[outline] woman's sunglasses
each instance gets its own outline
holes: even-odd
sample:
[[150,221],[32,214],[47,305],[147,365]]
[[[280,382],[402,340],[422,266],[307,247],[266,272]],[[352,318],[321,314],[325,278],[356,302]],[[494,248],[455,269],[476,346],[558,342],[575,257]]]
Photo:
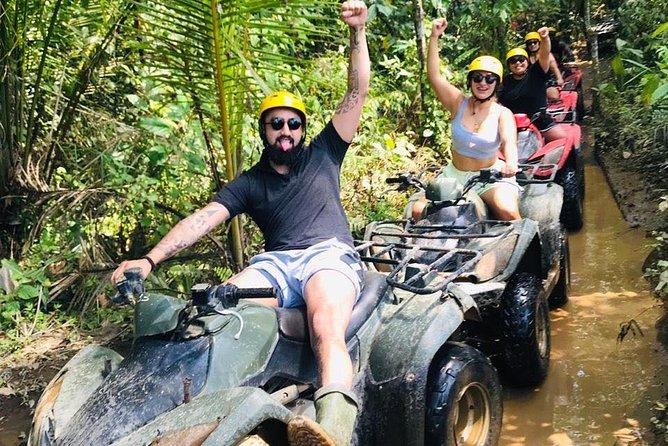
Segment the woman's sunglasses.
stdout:
[[[273,130],[281,130],[284,126],[286,122],[285,118],[279,117],[274,117],[269,121],[264,123],[271,126]],[[289,118],[287,121],[288,128],[291,130],[297,130],[303,125],[302,121],[297,118]]]
[[473,82],[478,83],[482,82],[484,78],[486,83],[490,85],[497,81],[498,77],[494,75],[490,74],[484,75],[479,73],[475,73],[476,74],[473,74],[471,80],[472,78]]
[[508,59],[508,63],[512,65],[513,64],[520,62],[525,62],[523,61],[527,59],[526,58],[522,56],[514,56]]
[[528,44],[526,45],[531,45],[538,44],[539,42],[539,40],[529,40],[525,42]]

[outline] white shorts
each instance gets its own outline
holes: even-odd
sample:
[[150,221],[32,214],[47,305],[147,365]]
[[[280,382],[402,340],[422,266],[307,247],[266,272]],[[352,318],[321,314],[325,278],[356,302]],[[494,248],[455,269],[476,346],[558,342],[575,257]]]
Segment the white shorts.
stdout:
[[[514,177],[509,177],[493,183],[476,183],[471,190],[479,196],[494,188],[510,188],[516,193],[520,192],[521,188]],[[451,178],[455,179],[463,188],[470,178],[479,175],[479,171],[463,171],[458,169],[451,163],[450,163],[442,169],[440,176]],[[499,159],[489,168],[491,169],[501,170],[504,165],[504,161]]]
[[334,270],[340,272],[350,280],[355,288],[357,301],[362,287],[363,275],[362,267],[359,255],[353,248],[335,238],[331,238],[305,249],[265,252],[251,258],[249,268],[255,269],[265,276],[278,291],[278,302],[280,307],[297,307],[306,305],[303,298],[305,285],[313,274],[322,270]]

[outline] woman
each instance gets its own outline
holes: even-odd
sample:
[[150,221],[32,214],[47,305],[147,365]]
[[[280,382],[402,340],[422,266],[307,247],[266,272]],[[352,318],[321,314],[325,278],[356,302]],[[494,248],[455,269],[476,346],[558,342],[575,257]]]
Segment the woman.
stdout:
[[[525,37],[525,45],[529,61],[532,64],[537,61],[540,47],[540,35],[536,32],[528,32]],[[563,76],[556,59],[551,51],[550,53],[549,69],[552,74],[549,80],[554,82],[559,87],[563,86]],[[552,86],[546,86],[546,93],[548,101],[557,101],[560,99],[559,88]]]
[[[440,64],[438,40],[447,27],[447,19],[441,18],[434,21],[429,43],[427,69],[429,81],[442,105],[450,112],[452,119],[452,138],[453,142],[452,161],[443,170],[444,175],[454,178],[463,185],[471,177],[478,174],[481,169],[493,168],[501,172],[505,181],[489,184],[479,184],[473,188],[487,205],[495,218],[502,220],[514,220],[520,218],[518,203],[519,187],[514,178],[518,170],[517,159],[516,127],[512,113],[506,108],[497,103],[495,95],[503,75],[503,66],[496,58],[489,56],[482,56],[475,59],[470,64],[467,78],[471,96],[466,96],[440,73]],[[499,159],[497,155],[500,147],[505,157],[505,162]]]
[[540,117],[534,122],[543,135],[547,142],[566,137],[566,133],[563,128],[555,123],[551,116],[544,112],[547,106],[547,98],[545,92],[545,86],[548,76],[550,49],[549,31],[547,27],[542,27],[537,33],[541,39],[536,63],[530,64],[527,52],[522,48],[511,49],[506,56],[506,60],[510,73],[503,78],[503,88],[499,95],[499,102],[515,113],[523,113],[533,118],[537,113],[542,112]]

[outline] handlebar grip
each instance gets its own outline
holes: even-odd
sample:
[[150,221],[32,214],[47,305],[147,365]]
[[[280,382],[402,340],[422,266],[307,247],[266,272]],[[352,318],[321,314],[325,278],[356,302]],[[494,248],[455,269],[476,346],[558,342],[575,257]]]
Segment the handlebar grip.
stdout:
[[400,184],[405,182],[405,179],[401,177],[396,177],[392,178],[386,178],[385,180],[386,184]]
[[277,296],[277,292],[276,288],[272,287],[268,287],[266,288],[238,288],[236,291],[236,297],[241,298],[249,298],[253,297],[264,298],[275,297]]

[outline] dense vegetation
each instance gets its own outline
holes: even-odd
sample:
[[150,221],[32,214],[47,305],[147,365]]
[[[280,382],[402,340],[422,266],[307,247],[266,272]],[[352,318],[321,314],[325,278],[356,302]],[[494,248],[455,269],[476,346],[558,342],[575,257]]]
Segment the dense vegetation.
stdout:
[[[345,91],[347,32],[338,20],[338,2],[295,0],[232,1],[86,0],[78,3],[59,0],[0,0],[0,252],[0,332],[0,348],[15,348],[30,334],[73,317],[80,326],[91,327],[125,315],[102,307],[111,288],[107,277],[119,261],[144,255],[178,219],[206,203],[219,186],[258,159],[261,146],[255,132],[258,100],[271,90],[288,89],[304,96],[309,113],[309,131],[312,136],[325,124]],[[545,24],[556,27],[564,40],[581,41],[586,38],[585,13],[596,23],[604,14],[620,22],[614,80],[600,85],[598,105],[606,111],[601,126],[617,128],[621,134],[606,134],[610,141],[631,139],[634,155],[657,170],[666,166],[663,126],[668,54],[663,25],[667,1],[499,0],[371,0],[368,32],[373,71],[372,90],[364,111],[363,124],[343,168],[343,200],[354,232],[371,220],[398,214],[406,197],[387,192],[384,177],[448,160],[449,130],[447,119],[424,81],[424,42],[432,19],[446,14],[452,24],[441,43],[444,68],[456,84],[462,85],[467,62],[480,53],[504,54],[506,49],[521,42],[524,33]],[[151,287],[183,291],[196,281],[225,279],[262,246],[260,233],[246,220],[231,224],[164,265],[152,277]]]

